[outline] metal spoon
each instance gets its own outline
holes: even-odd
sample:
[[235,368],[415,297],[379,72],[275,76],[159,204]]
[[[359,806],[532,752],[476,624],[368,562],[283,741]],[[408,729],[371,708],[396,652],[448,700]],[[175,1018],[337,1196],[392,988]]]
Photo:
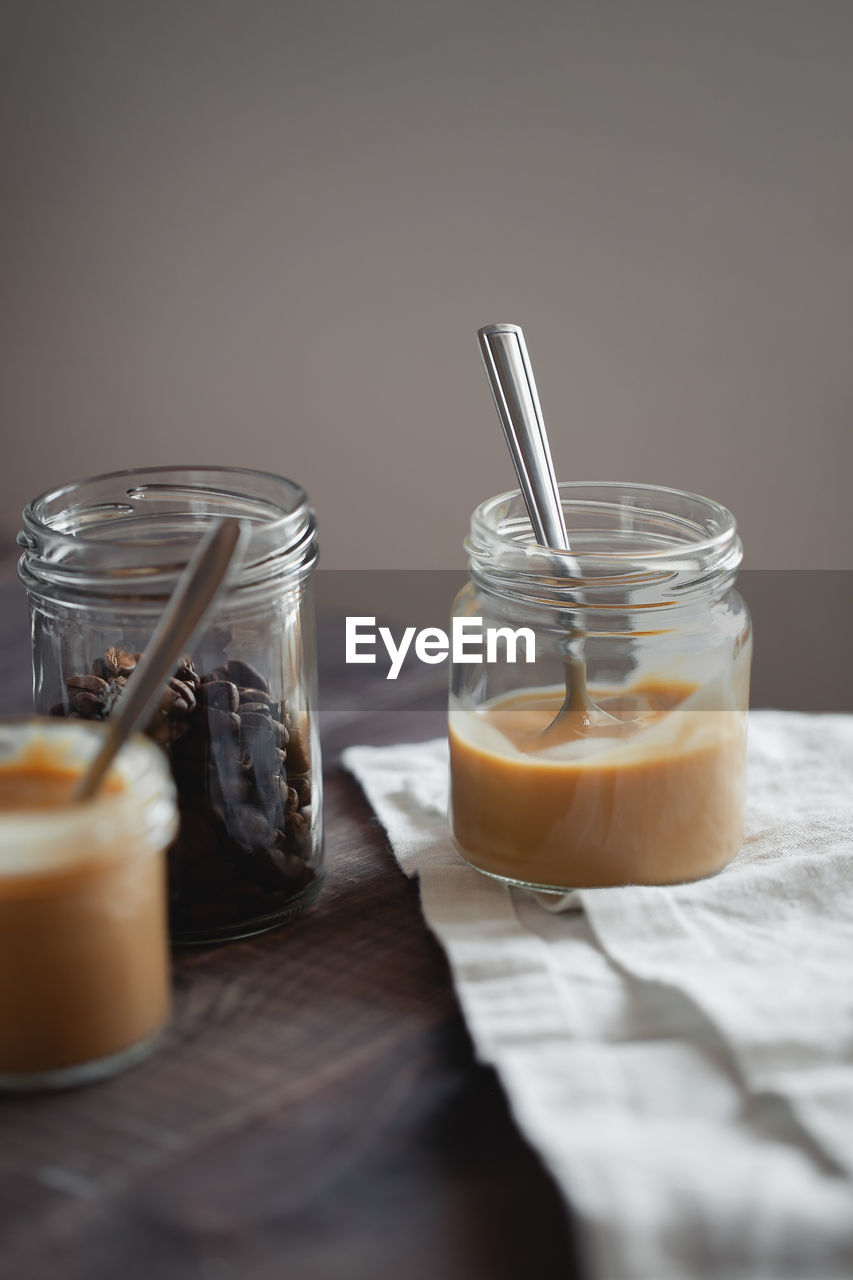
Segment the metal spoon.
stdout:
[[182,574],[159,622],[117,705],[116,713],[109,718],[104,742],[75,790],[74,800],[89,800],[96,794],[121,746],[149,714],[184,647],[210,607],[229,569],[243,552],[249,536],[248,526],[235,519],[227,518],[220,521],[202,541]]
[[[492,324],[477,330],[483,362],[536,539],[541,546],[571,553],[552,457],[529,355],[521,327],[510,324]],[[566,656],[565,700],[553,720],[539,735],[539,746],[557,744],[603,726],[621,723],[593,701],[588,692],[585,661],[573,656]],[[561,561],[573,576],[580,576],[576,562],[568,556],[562,556]]]

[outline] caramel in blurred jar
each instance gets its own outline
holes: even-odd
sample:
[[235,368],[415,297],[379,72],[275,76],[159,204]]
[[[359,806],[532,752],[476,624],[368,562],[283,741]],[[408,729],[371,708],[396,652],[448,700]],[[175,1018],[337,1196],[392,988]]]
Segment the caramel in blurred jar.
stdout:
[[72,801],[72,791],[102,737],[95,726],[34,720],[0,724],[0,1087],[11,1089],[63,1087],[96,1079],[126,1067],[147,1052],[168,1020],[170,1003],[164,852],[177,827],[174,787],[162,751],[144,739],[134,739],[121,753],[99,796],[83,804]]

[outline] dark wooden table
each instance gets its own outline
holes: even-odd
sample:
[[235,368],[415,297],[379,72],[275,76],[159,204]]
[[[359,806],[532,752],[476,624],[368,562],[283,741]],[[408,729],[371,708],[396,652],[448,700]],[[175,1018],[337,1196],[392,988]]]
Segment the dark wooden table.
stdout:
[[[443,732],[444,673],[378,690],[372,715],[327,695],[340,677],[338,634],[324,631],[324,731],[328,881],[314,910],[275,933],[217,948],[179,951],[174,956],[175,1016],[165,1044],[149,1061],[108,1082],[56,1095],[0,1097],[0,1276],[14,1280],[61,1276],[65,1280],[266,1280],[359,1280],[381,1276],[412,1280],[489,1280],[578,1275],[572,1228],[557,1189],[515,1127],[495,1074],[475,1061],[442,953],[421,920],[417,886],[402,877],[359,787],[336,763],[341,749],[350,742],[415,740]],[[30,705],[29,643],[24,592],[15,584],[0,588],[0,713],[27,711]]]
[[[3,1238],[0,1277],[75,1280],[231,1280],[279,1279],[524,1280],[580,1276],[575,1233],[556,1187],[515,1127],[494,1073],[476,1063],[441,952],[421,921],[417,885],[404,880],[357,785],[338,765],[340,751],[349,743],[419,740],[444,732],[445,678],[443,667],[390,684],[378,678],[366,694],[365,668],[344,670],[342,627],[328,624],[321,631],[328,882],[317,908],[279,931],[248,941],[175,954],[175,1017],[165,1045],[152,1059],[115,1080],[64,1094],[0,1098],[0,1195]],[[851,574],[754,575],[747,588],[758,635],[753,704],[820,710],[853,708],[850,664]],[[0,713],[27,711],[30,705],[29,645],[24,592],[14,583],[0,587]]]

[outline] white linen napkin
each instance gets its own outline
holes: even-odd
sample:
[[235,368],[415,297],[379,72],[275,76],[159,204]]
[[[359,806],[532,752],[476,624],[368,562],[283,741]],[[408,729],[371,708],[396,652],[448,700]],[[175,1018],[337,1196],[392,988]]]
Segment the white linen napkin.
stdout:
[[550,914],[535,897],[478,874],[458,856],[447,833],[447,742],[349,749],[343,756],[382,821],[403,871],[419,876],[424,916],[447,952],[460,1001],[480,1059],[496,1067],[518,1124],[545,1160],[581,1223],[594,1280],[849,1280],[853,1272],[853,717],[760,711],[750,716],[747,838],[736,861],[716,877],[689,885],[582,890],[571,897],[578,910]]

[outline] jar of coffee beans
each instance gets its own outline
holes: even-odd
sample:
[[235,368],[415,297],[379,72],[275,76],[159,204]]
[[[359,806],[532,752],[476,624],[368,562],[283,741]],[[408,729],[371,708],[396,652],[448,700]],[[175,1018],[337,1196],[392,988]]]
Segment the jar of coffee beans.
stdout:
[[103,721],[119,700],[179,576],[204,533],[221,516],[238,517],[251,525],[251,537],[239,572],[188,653],[181,658],[145,731],[167,753],[179,796],[180,830],[168,853],[170,922],[175,942],[204,943],[253,934],[281,924],[316,900],[323,876],[321,769],[316,717],[316,661],[312,577],[317,558],[316,521],[303,490],[290,480],[244,469],[157,469],[112,473],[74,483],[36,497],[24,510],[19,576],[27,589],[31,611],[35,710],[56,716]]

